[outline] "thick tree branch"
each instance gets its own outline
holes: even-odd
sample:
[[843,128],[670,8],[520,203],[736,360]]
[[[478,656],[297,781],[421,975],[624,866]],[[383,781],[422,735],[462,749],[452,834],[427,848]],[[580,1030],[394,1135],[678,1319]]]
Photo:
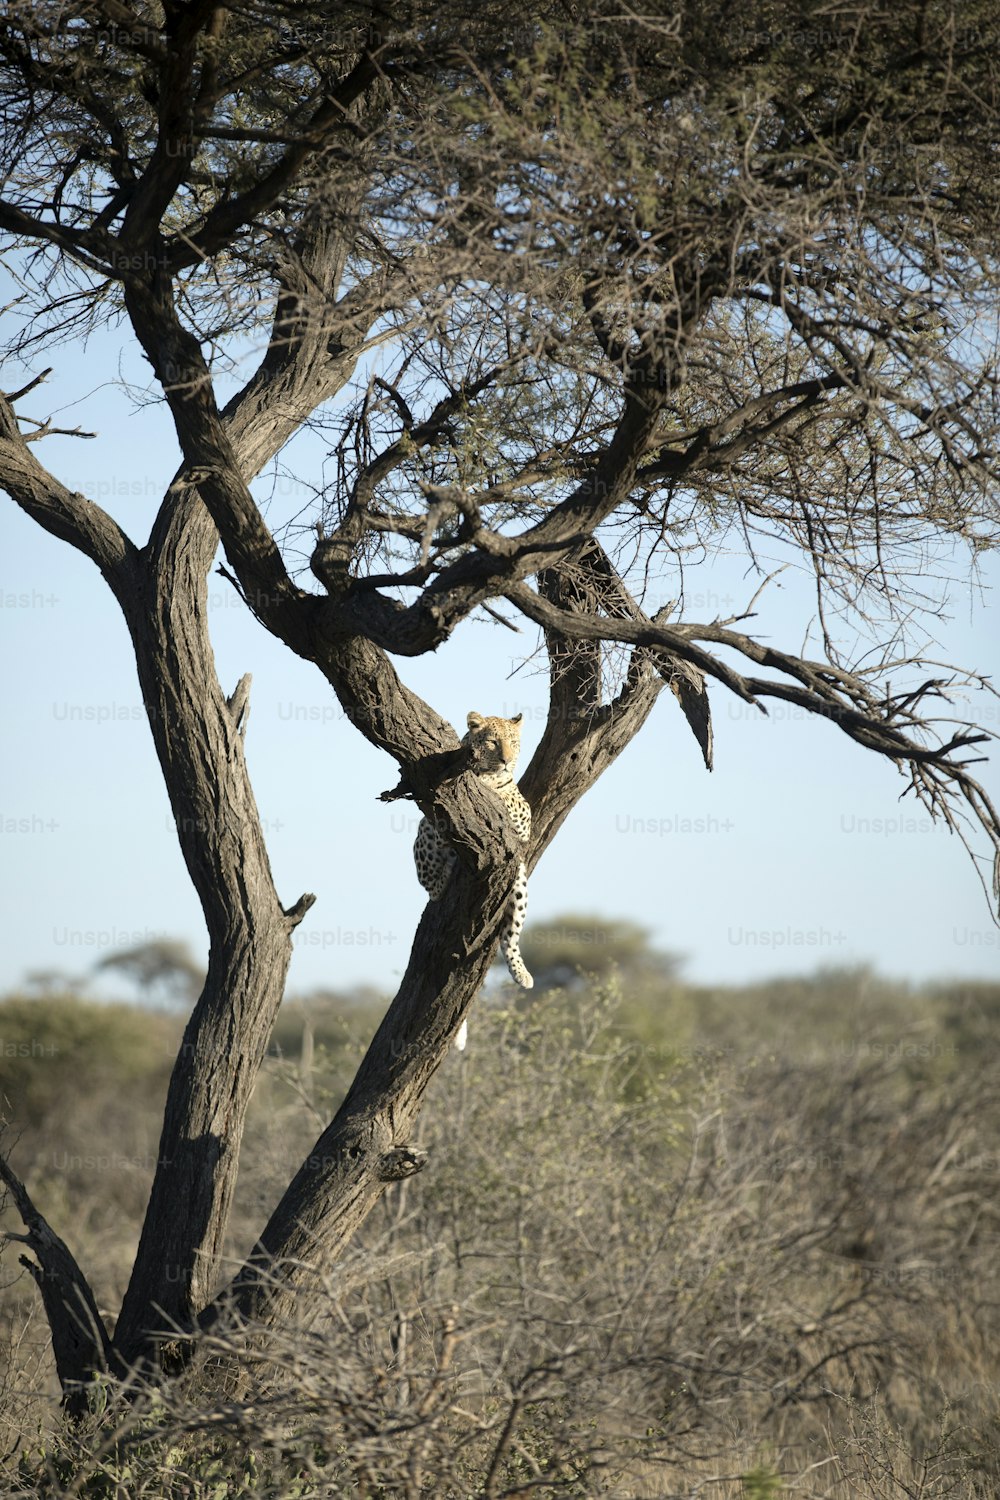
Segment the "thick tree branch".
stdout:
[[31,241],[41,240],[64,251],[89,269],[103,275],[108,273],[108,265],[114,261],[113,240],[97,229],[81,230],[70,229],[60,224],[39,219],[8,202],[0,200],[0,228],[15,236]]
[[663,397],[656,389],[642,393],[629,392],[614,435],[587,479],[537,523],[512,537],[494,533],[491,550],[473,549],[442,570],[412,606],[402,606],[374,592],[348,587],[322,608],[322,627],[334,633],[358,629],[384,649],[408,657],[436,649],[477,606],[507,592],[507,586],[558,560],[628,497],[634,483],[640,454],[646,448],[659,420]]
[[525,584],[513,584],[502,589],[503,596],[537,624],[577,640],[613,640],[644,647],[661,648],[684,660],[708,676],[716,677],[746,702],[754,702],[753,695],[744,679],[725,664],[704,651],[677,627],[651,621],[632,621],[601,616],[573,614],[567,616]]
[[[556,571],[539,573],[538,592],[555,606],[586,616],[602,613],[610,617],[648,624],[652,623],[627,588],[600,542],[592,536],[564,560]],[[713,733],[704,673],[686,659],[669,650],[659,649],[650,655],[664,681],[670,686],[698,742],[707,769],[711,771],[713,762]],[[553,630],[549,646],[553,669],[561,656],[568,656],[570,668],[577,672],[579,660],[586,648],[581,639],[566,640]],[[587,701],[588,689],[576,682],[572,689],[579,704]],[[593,669],[600,673],[600,645],[593,643],[590,650],[597,653]]]
[[[957,792],[989,839],[994,852],[993,883],[994,904],[1000,901],[1000,817],[982,787],[968,773],[963,762],[953,759],[955,752],[993,737],[968,724],[944,744],[925,746],[893,722],[899,717],[918,733],[933,733],[932,722],[917,716],[912,707],[904,711],[897,700],[878,699],[861,675],[776,651],[724,626],[686,624],[667,627],[656,620],[635,622],[563,611],[522,584],[505,590],[510,601],[547,630],[580,641],[616,640],[646,647],[663,647],[761,708],[761,697],[778,696],[836,724],[843,732],[865,748],[876,751],[909,772],[911,787],[932,813],[961,835],[952,801]],[[699,639],[718,642],[794,678],[794,683],[745,677],[695,644]]]
[[166,7],[164,14],[165,47],[159,56],[155,90],[158,116],[157,140],[147,167],[130,193],[119,242],[124,253],[121,260],[126,266],[145,247],[162,255],[161,220],[182,183],[186,181],[199,144],[199,132],[216,101],[212,94],[213,70],[205,52],[200,76],[196,64],[200,49],[210,48],[222,35],[228,18],[226,8],[213,0],[195,0],[183,7]]
[[280,553],[250,493],[215,399],[210,373],[197,339],[183,328],[178,317],[170,284],[157,277],[154,286],[134,286],[126,290],[126,303],[134,327],[167,397],[186,462],[177,487],[196,487],[218,527],[221,519],[227,550],[250,606],[265,621],[284,624],[283,636],[294,634],[302,649],[304,619],[302,609],[294,610],[295,604],[309,608],[315,601],[291,582]]
[[67,1407],[76,1413],[86,1409],[86,1393],[95,1376],[109,1371],[113,1364],[110,1341],[89,1285],[74,1257],[34,1204],[26,1188],[4,1155],[0,1152],[0,1176],[7,1187],[28,1233],[23,1235],[7,1232],[4,1239],[23,1244],[36,1257],[33,1261],[22,1255],[19,1259],[38,1285],[49,1323],[58,1375]]
[[290,144],[282,158],[249,189],[237,197],[219,202],[208,215],[201,227],[177,242],[168,253],[167,265],[172,275],[212,256],[229,243],[235,233],[274,205],[300,175],[305,165],[346,128],[353,139],[356,130],[350,123],[350,110],[373,84],[384,76],[384,68],[366,51],[346,77],[332,89],[304,130],[304,139]]
[[137,549],[113,519],[98,506],[80,494],[71,492],[41,465],[28,447],[8,398],[0,394],[0,474],[4,487],[18,505],[52,535],[71,544],[96,564],[117,596],[121,594],[138,556]]
[[[775,434],[818,403],[825,394],[848,387],[847,379],[840,372],[832,372],[825,377],[799,382],[765,393],[741,406],[717,422],[706,425],[695,431],[672,437],[669,444],[661,447],[655,460],[640,467],[636,477],[641,481],[668,479],[677,480],[698,470],[713,469],[731,463],[754,445]],[[763,414],[768,414],[765,422],[753,421]],[[785,405],[783,412],[775,409]]]

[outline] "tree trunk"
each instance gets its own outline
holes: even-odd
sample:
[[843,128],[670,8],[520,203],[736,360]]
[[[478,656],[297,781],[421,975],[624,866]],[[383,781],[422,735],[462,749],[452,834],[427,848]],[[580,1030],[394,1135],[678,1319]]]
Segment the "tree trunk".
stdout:
[[184,858],[204,912],[210,942],[207,980],[186,1028],[169,1087],[156,1171],[135,1263],[115,1333],[114,1352],[125,1367],[149,1353],[150,1329],[185,1328],[213,1293],[236,1180],[245,1115],[281,1000],[292,950],[291,933],[314,899],[306,895],[286,914],[276,895],[244,754],[249,678],[227,702],[219,687],[208,633],[206,575],[217,541],[208,512],[202,511],[184,527],[182,546],[162,552],[151,581],[127,611],[143,695]]
[[[332,1123],[321,1135],[273,1213],[248,1264],[201,1320],[207,1327],[229,1306],[259,1325],[274,1326],[287,1317],[295,1300],[308,1295],[308,1266],[330,1264],[370,1212],[388,1183],[422,1169],[426,1157],[409,1136],[428,1084],[444,1058],[491,966],[521,850],[501,806],[468,774],[453,777],[454,758],[446,736],[442,750],[404,764],[403,779],[427,814],[447,825],[461,857],[441,900],[429,903],[419,924],[404,978]],[[591,645],[549,639],[552,686],[550,714],[541,743],[520,785],[533,808],[533,831],[525,862],[533,868],[574,805],[623,751],[646,720],[664,683],[650,652],[634,651],[622,690],[610,704],[599,705],[600,673],[567,671],[567,654],[591,658]],[[392,746],[434,744],[434,728],[418,699],[407,726],[411,699],[384,655],[369,643],[356,641],[323,663],[353,721],[372,739]]]

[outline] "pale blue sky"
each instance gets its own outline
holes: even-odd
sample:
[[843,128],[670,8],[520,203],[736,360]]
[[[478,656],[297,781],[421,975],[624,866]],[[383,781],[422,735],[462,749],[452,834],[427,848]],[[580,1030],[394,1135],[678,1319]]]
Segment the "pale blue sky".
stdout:
[[[689,979],[736,982],[836,965],[871,963],[887,975],[915,980],[1000,974],[1000,938],[965,850],[910,799],[897,800],[905,784],[890,764],[858,749],[834,728],[775,703],[767,720],[713,686],[717,768],[710,776],[671,695],[665,691],[643,733],[574,813],[532,878],[528,920],[574,911],[627,917],[649,926],[659,946],[685,955]],[[127,635],[111,595],[91,564],[41,530],[4,497],[0,501],[0,645],[9,711],[2,752],[3,945],[0,990],[13,989],[31,969],[81,973],[106,954],[151,936],[182,937],[200,957],[206,945],[199,909],[181,861],[137,686]],[[227,692],[248,669],[254,680],[246,747],[281,899],[288,905],[307,889],[319,898],[298,933],[288,992],[369,982],[388,989],[401,974],[423,899],[409,854],[418,813],[410,803],[379,804],[378,793],[396,781],[396,767],[346,723],[320,673],[268,638],[220,577],[211,578],[212,623],[221,679]],[[161,408],[134,413],[115,387],[121,340],[107,329],[83,353],[64,349],[50,383],[20,404],[25,413],[100,431],[96,442],[48,438],[39,455],[65,482],[105,505],[140,543],[176,464],[176,447]],[[526,715],[521,765],[526,764],[544,722],[546,681],[540,657],[517,669],[538,641],[532,626],[514,635],[486,622],[472,624],[432,658],[398,663],[403,677],[463,730],[466,711]],[[951,622],[938,628],[936,656],[1000,677],[1000,634],[989,623],[1000,558],[982,570],[978,589],[952,589]],[[741,557],[720,557],[687,576],[687,619],[737,612],[756,590]],[[787,573],[761,604],[761,620],[776,645],[797,650],[810,614],[808,590]],[[286,478],[271,502],[279,519],[307,502],[309,490]],[[318,482],[322,448],[304,445],[294,458],[307,485]],[[995,731],[1000,701],[980,694],[969,714]],[[980,776],[1000,802],[1000,756]]]

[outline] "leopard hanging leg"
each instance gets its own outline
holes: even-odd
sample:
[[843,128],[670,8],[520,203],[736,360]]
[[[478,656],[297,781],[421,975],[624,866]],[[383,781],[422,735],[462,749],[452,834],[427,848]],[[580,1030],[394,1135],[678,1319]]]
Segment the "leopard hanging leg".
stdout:
[[520,935],[524,925],[527,903],[527,874],[523,861],[519,867],[508,910],[508,920],[501,934],[500,944],[510,975],[519,986],[528,989],[533,988],[533,979],[522,959],[519,948]]

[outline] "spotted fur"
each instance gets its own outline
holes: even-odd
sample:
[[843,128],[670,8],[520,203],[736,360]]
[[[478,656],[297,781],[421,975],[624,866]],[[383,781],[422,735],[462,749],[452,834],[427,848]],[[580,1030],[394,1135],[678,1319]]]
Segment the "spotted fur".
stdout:
[[[519,839],[526,846],[532,825],[530,807],[520,792],[512,774],[520,748],[520,713],[513,720],[470,712],[467,717],[468,731],[462,742],[468,753],[470,767],[502,801]],[[444,890],[457,856],[428,819],[423,818],[419,826],[413,850],[418,878],[432,900],[439,899]],[[525,918],[527,902],[527,878],[525,864],[520,862],[500,940],[500,946],[512,978],[523,988],[533,988],[533,979],[520,956],[519,941]]]

